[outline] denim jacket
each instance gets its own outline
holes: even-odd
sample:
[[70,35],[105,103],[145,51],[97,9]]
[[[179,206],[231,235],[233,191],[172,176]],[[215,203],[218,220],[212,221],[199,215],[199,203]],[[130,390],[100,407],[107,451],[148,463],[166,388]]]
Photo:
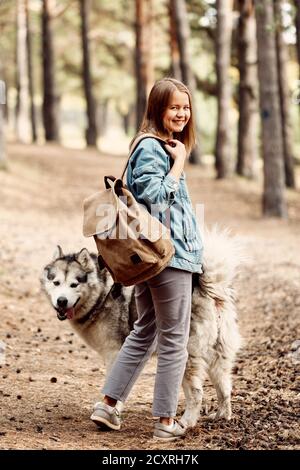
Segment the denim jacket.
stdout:
[[[203,272],[201,267],[203,247],[201,237],[188,192],[184,173],[182,173],[179,182],[169,175],[171,159],[160,143],[153,138],[145,138],[139,143],[129,159],[127,171],[127,185],[137,201],[147,207],[149,212],[170,228],[172,241],[175,249],[175,253],[168,266],[192,272]],[[155,205],[157,212],[153,211],[153,205]]]

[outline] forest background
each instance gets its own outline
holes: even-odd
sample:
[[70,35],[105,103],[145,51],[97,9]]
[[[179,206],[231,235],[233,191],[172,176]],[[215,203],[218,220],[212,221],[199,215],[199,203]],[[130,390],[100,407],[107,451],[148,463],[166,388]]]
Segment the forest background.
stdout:
[[[151,406],[156,359],[151,360],[126,405],[124,429],[114,437],[96,430],[89,420],[92,404],[99,399],[99,390],[106,369],[94,352],[87,348],[65,323],[60,324],[40,289],[39,279],[43,266],[50,261],[57,244],[67,253],[79,251],[83,246],[95,252],[94,242],[82,236],[82,200],[102,187],[104,174],[119,174],[125,162],[129,143],[141,123],[148,93],[155,80],[169,75],[184,81],[192,93],[197,122],[197,144],[185,167],[192,202],[204,204],[206,225],[218,224],[231,230],[243,243],[249,259],[247,266],[242,266],[236,282],[239,323],[244,342],[233,371],[232,422],[211,422],[205,415],[182,442],[172,444],[174,449],[299,449],[299,425],[297,421],[297,402],[299,395],[296,380],[300,352],[299,323],[300,137],[300,0],[0,0],[0,312],[0,400],[1,404],[0,449],[153,449]],[[203,390],[213,408],[216,403],[215,392],[208,381]],[[179,413],[184,406],[181,396]]]

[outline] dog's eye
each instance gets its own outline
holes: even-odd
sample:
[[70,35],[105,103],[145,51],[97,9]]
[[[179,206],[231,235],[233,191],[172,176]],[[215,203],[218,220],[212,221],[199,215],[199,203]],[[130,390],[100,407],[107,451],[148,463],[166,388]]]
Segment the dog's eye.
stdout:
[[58,281],[54,281],[54,285],[57,286],[61,285],[60,284],[60,282]]
[[87,274],[83,274],[85,275],[79,276],[76,278],[79,283],[86,283],[87,281]]
[[72,288],[75,288],[79,285],[77,283],[73,283],[69,286]]
[[47,277],[49,281],[53,281],[54,277],[55,279],[55,275],[52,271],[51,273],[51,270],[46,268],[47,273]]

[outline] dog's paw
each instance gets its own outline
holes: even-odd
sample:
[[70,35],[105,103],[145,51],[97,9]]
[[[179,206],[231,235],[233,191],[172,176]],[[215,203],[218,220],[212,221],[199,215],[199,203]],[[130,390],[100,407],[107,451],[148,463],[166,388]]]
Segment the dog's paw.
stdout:
[[207,414],[207,418],[210,420],[215,420],[217,415],[217,413],[215,412],[211,412],[213,413],[209,413]]
[[198,419],[198,417],[193,414],[189,413],[190,412],[185,412],[179,421],[182,426],[187,429],[187,428],[191,428],[196,426]]
[[231,419],[231,413],[226,410],[227,411],[221,410],[217,410],[219,411],[208,414],[208,419],[211,420],[225,419],[226,421],[230,421]]

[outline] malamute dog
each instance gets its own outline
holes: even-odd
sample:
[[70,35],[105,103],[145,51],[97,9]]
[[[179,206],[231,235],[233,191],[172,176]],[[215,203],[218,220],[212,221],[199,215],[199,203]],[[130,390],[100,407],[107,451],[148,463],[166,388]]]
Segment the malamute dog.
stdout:
[[[231,419],[231,372],[241,341],[238,329],[234,299],[233,281],[238,267],[242,261],[239,243],[226,232],[213,229],[204,236],[204,249],[203,274],[193,274],[192,311],[190,334],[188,349],[189,355],[183,382],[186,404],[185,410],[181,420],[182,424],[188,427],[195,426],[201,411],[203,391],[203,382],[208,374],[216,390],[218,401],[218,408],[213,417]],[[58,246],[53,259],[44,269],[41,279],[42,286],[57,314],[59,320],[68,319],[72,326],[87,344],[99,353],[108,368],[112,363],[122,344],[132,328],[137,315],[134,297],[134,287],[125,287],[114,283],[107,269],[100,270],[97,261],[97,256],[89,253],[84,247],[80,252],[65,256]]]

